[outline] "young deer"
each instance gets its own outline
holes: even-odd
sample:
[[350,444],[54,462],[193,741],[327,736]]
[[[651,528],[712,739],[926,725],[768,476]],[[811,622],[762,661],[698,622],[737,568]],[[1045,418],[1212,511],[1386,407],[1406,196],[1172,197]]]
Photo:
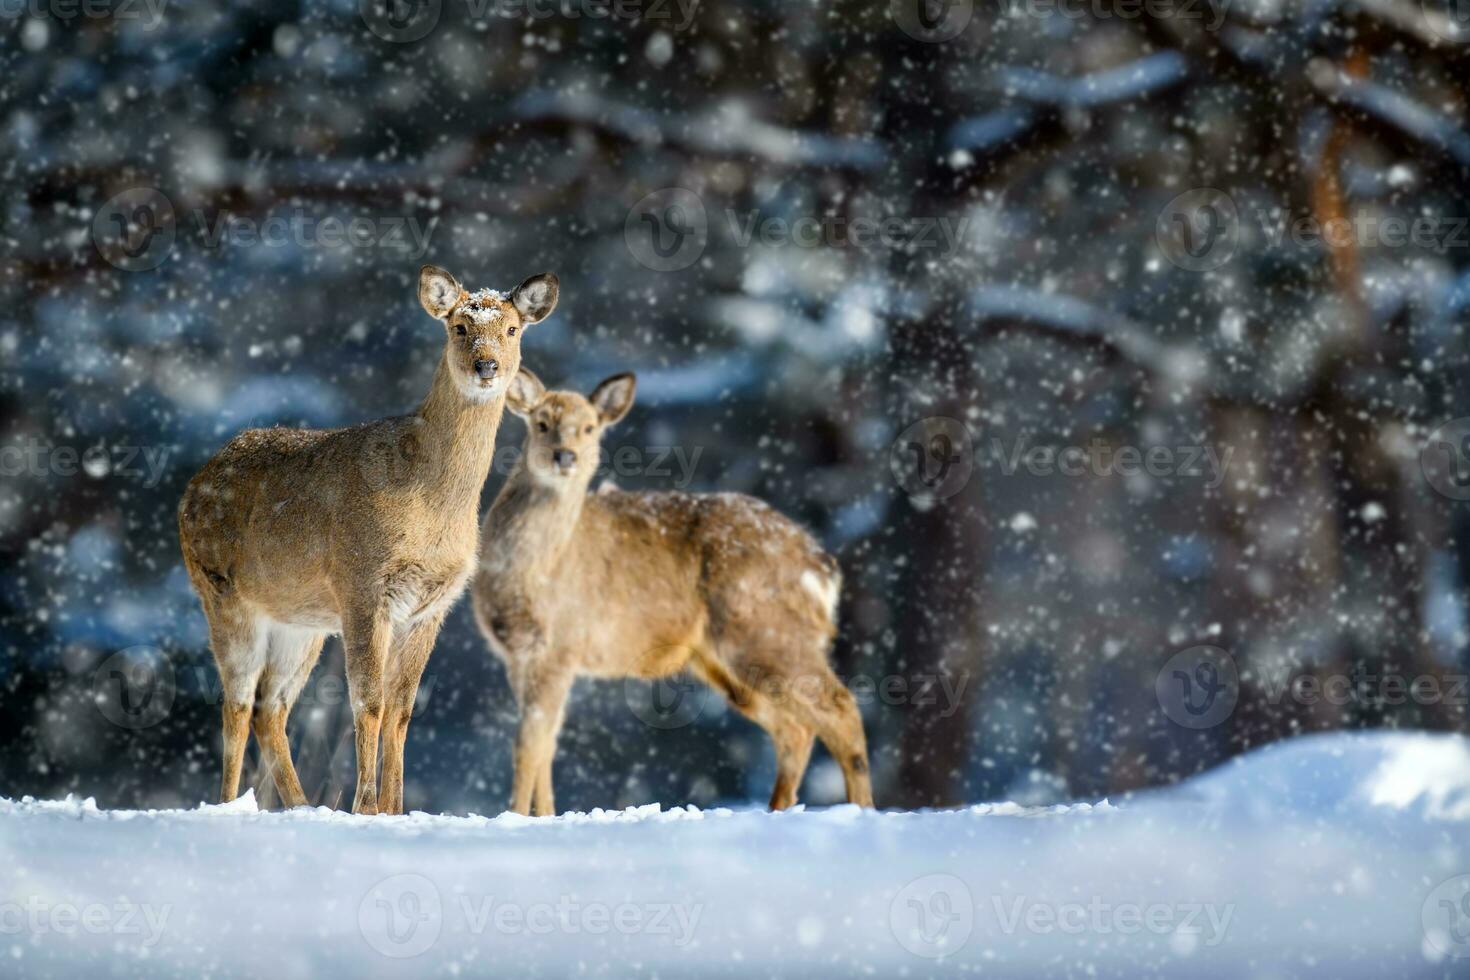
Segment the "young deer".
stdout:
[[770,805],[778,810],[794,804],[816,733],[844,770],[848,801],[873,806],[864,731],[854,699],[827,665],[841,580],[837,564],[800,527],[755,498],[734,494],[587,492],[598,462],[600,435],[630,410],[636,384],[631,373],[608,378],[588,398],[568,390],[549,393],[533,374],[523,368],[511,383],[507,406],[528,421],[525,451],[484,521],[481,563],[471,590],[475,617],[491,648],[504,660],[520,707],[511,808],[521,814],[554,815],[551,764],[569,690],[576,676],[659,678],[688,668],[769,733],[776,747],[778,771]]
[[[420,271],[419,299],[428,314],[443,321],[448,338],[428,395],[415,413],[334,430],[253,429],[236,436],[191,480],[179,507],[179,536],[186,568],[202,603],[223,688],[223,801],[235,799],[250,725],[286,807],[307,803],[290,755],[284,726],[328,634],[342,632],[356,739],[357,779],[354,812],[402,812],[403,747],[419,681],[445,614],[464,588],[474,568],[480,491],[488,473],[509,382],[519,369],[521,329],[550,315],[558,299],[558,280],[549,273],[527,279],[507,297],[487,289],[470,295],[448,272],[427,265]],[[383,735],[382,798],[378,794],[377,761],[380,729]]]

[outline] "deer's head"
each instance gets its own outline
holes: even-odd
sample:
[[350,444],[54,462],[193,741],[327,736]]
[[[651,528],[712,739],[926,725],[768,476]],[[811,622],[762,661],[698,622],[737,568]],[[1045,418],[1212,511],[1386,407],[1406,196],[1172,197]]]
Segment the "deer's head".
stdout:
[[445,323],[447,334],[446,359],[459,390],[472,401],[486,401],[504,392],[510,379],[516,378],[520,363],[523,329],[547,317],[555,307],[559,294],[558,277],[548,272],[528,278],[507,295],[488,288],[470,294],[448,272],[428,264],[421,269],[418,295],[426,312]]
[[549,391],[529,369],[521,368],[511,383],[507,396],[507,408],[526,420],[528,432],[525,448],[525,463],[533,477],[544,484],[560,490],[584,490],[599,467],[599,442],[605,430],[625,417],[634,402],[636,379],[632,373],[618,374],[603,380],[588,397],[573,391]]

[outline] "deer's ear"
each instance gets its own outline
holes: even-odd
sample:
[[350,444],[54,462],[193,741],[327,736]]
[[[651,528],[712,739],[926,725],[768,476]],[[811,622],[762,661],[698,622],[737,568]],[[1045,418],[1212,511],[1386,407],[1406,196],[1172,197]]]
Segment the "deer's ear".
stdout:
[[527,417],[539,405],[546,393],[545,387],[538,377],[527,368],[521,367],[509,386],[506,399],[507,406],[516,416]]
[[512,293],[512,303],[520,314],[524,324],[531,324],[544,319],[555,309],[559,295],[559,280],[553,273],[543,273],[524,280]]
[[603,426],[611,425],[624,418],[633,405],[636,387],[636,379],[633,373],[623,373],[611,377],[600,383],[589,398],[598,413]]
[[421,268],[418,293],[423,308],[432,316],[439,319],[445,319],[462,298],[464,291],[455,278],[444,270],[432,265],[426,265]]

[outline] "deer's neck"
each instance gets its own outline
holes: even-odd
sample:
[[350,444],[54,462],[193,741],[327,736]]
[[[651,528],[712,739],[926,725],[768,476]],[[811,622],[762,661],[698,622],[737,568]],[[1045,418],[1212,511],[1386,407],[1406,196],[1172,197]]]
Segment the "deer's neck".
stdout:
[[479,498],[493,459],[495,442],[504,407],[504,392],[483,401],[470,400],[454,381],[446,354],[437,367],[429,393],[415,415],[422,420],[424,462],[428,470],[424,483],[445,507],[467,506],[478,514]]
[[482,541],[482,566],[493,573],[523,575],[548,573],[559,565],[568,552],[576,533],[586,496],[586,489],[573,487],[558,491],[547,487],[529,473],[523,452],[487,515]]

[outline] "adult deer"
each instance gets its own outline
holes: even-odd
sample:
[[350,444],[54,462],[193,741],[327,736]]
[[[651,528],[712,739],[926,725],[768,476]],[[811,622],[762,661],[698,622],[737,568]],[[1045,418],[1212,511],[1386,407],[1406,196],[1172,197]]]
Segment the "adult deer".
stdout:
[[738,494],[638,493],[611,491],[589,494],[602,433],[630,411],[636,382],[630,373],[608,378],[588,397],[567,390],[548,393],[534,374],[522,368],[511,384],[507,406],[528,421],[525,450],[483,523],[482,557],[471,592],[476,619],[491,648],[504,660],[520,707],[511,808],[519,813],[555,814],[551,766],[568,692],[576,676],[659,678],[688,668],[769,733],[776,747],[778,770],[770,805],[777,810],[794,804],[816,734],[843,769],[849,802],[873,806],[864,731],[855,700],[828,666],[840,586],[839,566],[800,527],[757,499]]
[[[179,535],[186,567],[208,620],[211,645],[222,680],[223,769],[220,800],[235,799],[252,716],[255,735],[285,806],[305,805],[306,798],[290,757],[285,722],[330,633],[342,633],[355,734],[357,780],[353,811],[401,813],[404,744],[419,682],[446,612],[463,590],[475,566],[479,496],[490,467],[508,385],[520,366],[522,330],[550,315],[558,299],[558,280],[550,273],[529,278],[507,296],[487,289],[471,294],[441,268],[423,267],[417,292],[424,310],[444,323],[448,337],[428,395],[415,413],[334,430],[252,429],[235,436],[190,482],[179,507]],[[379,800],[377,768],[380,733],[383,741],[382,796]]]

